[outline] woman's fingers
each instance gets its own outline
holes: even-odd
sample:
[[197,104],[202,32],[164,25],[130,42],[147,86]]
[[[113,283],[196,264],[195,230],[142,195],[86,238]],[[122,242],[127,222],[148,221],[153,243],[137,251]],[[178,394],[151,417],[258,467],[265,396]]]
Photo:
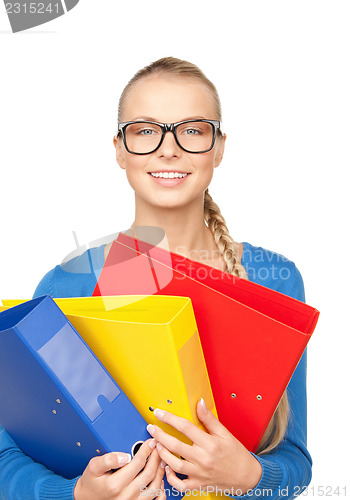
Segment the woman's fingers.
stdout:
[[[194,473],[196,469],[195,465],[187,460],[185,460],[178,458],[165,447],[158,443],[157,444],[157,450],[160,458],[174,470],[179,473],[190,476]],[[198,460],[198,455],[197,458]]]
[[149,500],[166,500],[167,498],[166,492],[164,486],[164,481],[162,480],[161,488],[157,490],[151,489],[145,490],[138,498],[138,500],[145,500],[146,497]]
[[110,452],[112,453],[107,453],[102,456],[93,457],[88,464],[87,469],[90,474],[94,476],[103,476],[104,474],[112,469],[116,469],[121,467],[125,465],[131,461],[131,455],[127,453],[119,452]]
[[148,487],[142,487],[141,493],[141,497],[144,498],[151,499],[155,498],[158,500],[162,498],[166,498],[164,490],[164,483],[163,479],[165,474],[164,469],[160,465],[158,459],[158,465],[154,479],[149,483]]
[[158,497],[156,498],[159,500],[166,500],[167,497],[164,485],[164,480],[162,480],[161,487],[161,495]]
[[[135,478],[132,483],[132,491],[135,495],[139,494],[143,491],[148,488],[157,475],[158,469],[160,469],[160,462],[161,460],[156,449],[154,449],[146,465],[142,471]],[[158,483],[159,489],[161,484],[161,479]],[[162,468],[163,476],[165,471]],[[148,498],[148,496],[145,497]]]
[[[107,500],[117,499],[124,500],[127,498],[138,499],[142,491],[142,487],[146,487],[151,483],[158,488],[158,498],[165,499],[164,494],[160,492],[162,478],[164,471],[160,466],[160,458],[155,447],[156,443],[154,439],[148,439],[141,447],[133,459],[128,463],[130,459],[130,455],[120,452],[108,453],[102,456],[92,458],[82,475],[78,480],[74,489],[74,500],[95,500],[99,498]],[[116,472],[111,471],[118,468]]]
[[197,417],[201,420],[205,427],[211,435],[216,435],[225,438],[231,437],[232,435],[228,430],[218,419],[213,413],[212,411],[208,409],[205,402],[203,398],[197,402]]
[[135,476],[137,476],[141,470],[145,467],[147,459],[151,454],[154,451],[156,443],[154,439],[150,439],[145,441],[131,461],[130,463],[123,467],[119,470],[112,474],[113,481],[118,485],[118,489],[123,489],[134,480]]
[[[168,434],[159,427],[151,424],[147,426],[148,432],[154,437],[156,441],[173,453],[177,455],[185,458],[190,461],[194,460],[196,456],[196,453],[192,446],[184,443],[175,437]],[[192,422],[186,421],[190,424]]]
[[189,488],[189,484],[188,486],[189,481],[188,479],[182,480],[181,480],[169,466],[170,465],[166,465],[165,470],[166,475],[168,483],[174,488],[180,491],[184,491]]
[[173,427],[186,436],[195,444],[201,447],[205,447],[205,445],[207,438],[207,433],[185,418],[176,415],[168,411],[157,409],[154,410],[154,414],[160,421],[165,423]]

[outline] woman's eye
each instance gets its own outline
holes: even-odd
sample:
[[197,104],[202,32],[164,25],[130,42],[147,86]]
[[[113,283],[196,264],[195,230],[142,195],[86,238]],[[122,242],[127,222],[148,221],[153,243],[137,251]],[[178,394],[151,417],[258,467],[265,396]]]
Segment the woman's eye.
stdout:
[[187,135],[200,135],[202,132],[200,130],[192,128],[189,128],[184,130],[181,132]]
[[139,131],[138,134],[143,135],[150,135],[158,133],[154,130],[150,129],[143,129]]

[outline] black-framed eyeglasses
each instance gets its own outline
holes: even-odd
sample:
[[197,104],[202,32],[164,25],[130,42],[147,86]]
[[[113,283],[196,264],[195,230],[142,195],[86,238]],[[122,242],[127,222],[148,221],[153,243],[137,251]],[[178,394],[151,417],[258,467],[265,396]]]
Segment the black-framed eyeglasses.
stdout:
[[161,123],[150,121],[135,121],[119,123],[117,134],[121,133],[126,150],[130,153],[140,155],[150,154],[156,151],[161,145],[164,139],[165,133],[169,131],[173,133],[176,142],[181,149],[190,153],[205,153],[212,149],[215,142],[217,131],[220,131],[220,122],[216,120],[198,119],[196,120],[189,120],[172,123]]

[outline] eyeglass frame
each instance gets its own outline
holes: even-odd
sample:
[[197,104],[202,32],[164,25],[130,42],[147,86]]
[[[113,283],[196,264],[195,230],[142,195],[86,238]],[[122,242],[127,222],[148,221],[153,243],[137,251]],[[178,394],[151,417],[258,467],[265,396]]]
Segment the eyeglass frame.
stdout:
[[[172,123],[162,123],[151,121],[143,120],[139,120],[126,122],[122,122],[118,123],[117,130],[117,137],[121,131],[124,144],[126,149],[130,154],[143,155],[154,153],[160,147],[163,142],[165,135],[165,133],[169,131],[173,133],[176,143],[182,150],[188,153],[195,154],[200,154],[208,152],[213,148],[216,139],[217,131],[221,132],[220,127],[221,123],[217,120],[201,119],[193,119]],[[159,126],[162,131],[162,135],[159,143],[157,147],[153,150],[149,152],[145,153],[137,153],[133,151],[129,150],[127,144],[124,129],[125,130],[127,126],[136,123],[147,123]],[[196,122],[203,122],[210,123],[213,128],[213,137],[211,145],[208,149],[201,151],[197,151],[193,152],[185,149],[179,142],[176,131],[177,127],[185,123],[194,123]]]

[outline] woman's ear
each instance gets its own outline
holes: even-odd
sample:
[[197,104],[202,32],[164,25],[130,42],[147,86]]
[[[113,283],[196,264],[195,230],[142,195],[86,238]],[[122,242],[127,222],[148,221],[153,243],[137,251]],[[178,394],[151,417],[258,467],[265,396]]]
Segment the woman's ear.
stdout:
[[125,153],[122,146],[122,142],[121,139],[115,136],[113,138],[113,143],[116,150],[116,158],[117,162],[122,169],[125,169]]
[[217,139],[219,139],[217,144],[216,151],[214,159],[214,168],[220,165],[221,162],[224,154],[225,144],[226,138],[226,134],[224,133]]

